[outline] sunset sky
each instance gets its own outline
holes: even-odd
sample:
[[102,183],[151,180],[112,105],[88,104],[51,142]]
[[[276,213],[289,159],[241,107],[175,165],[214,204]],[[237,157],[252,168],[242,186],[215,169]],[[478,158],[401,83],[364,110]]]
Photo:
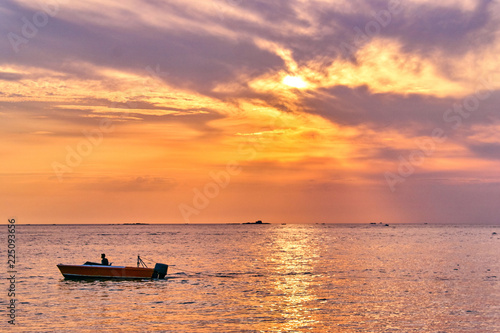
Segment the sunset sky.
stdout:
[[3,0],[0,9],[0,209],[5,219],[16,216],[18,223],[197,223],[262,221],[277,223],[498,223],[500,219],[500,29],[500,3],[491,1],[443,0],[368,1],[286,0],[162,0],[138,1]]

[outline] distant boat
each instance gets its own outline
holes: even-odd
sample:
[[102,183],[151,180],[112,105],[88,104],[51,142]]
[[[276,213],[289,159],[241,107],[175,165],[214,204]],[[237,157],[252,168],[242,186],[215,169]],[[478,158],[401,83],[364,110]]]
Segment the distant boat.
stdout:
[[[162,279],[166,276],[168,269],[168,265],[159,263],[156,263],[155,268],[148,268],[138,255],[138,262],[137,267],[102,265],[97,263],[87,262],[82,265],[74,265],[58,264],[57,266],[62,274],[67,279],[146,279],[157,278]],[[138,267],[141,263],[144,267]]]

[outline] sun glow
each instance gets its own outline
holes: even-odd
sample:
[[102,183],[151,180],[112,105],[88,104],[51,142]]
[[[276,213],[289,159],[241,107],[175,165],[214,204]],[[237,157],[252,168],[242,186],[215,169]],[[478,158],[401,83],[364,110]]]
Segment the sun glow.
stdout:
[[286,85],[292,87],[300,89],[305,88],[307,85],[307,83],[300,77],[286,76],[283,80],[282,82]]

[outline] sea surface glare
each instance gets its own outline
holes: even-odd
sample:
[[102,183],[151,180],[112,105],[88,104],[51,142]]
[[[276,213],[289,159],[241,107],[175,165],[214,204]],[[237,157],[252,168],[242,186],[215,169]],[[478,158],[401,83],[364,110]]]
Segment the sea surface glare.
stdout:
[[[500,332],[500,234],[499,226],[365,225],[47,225],[18,225],[16,229],[16,326],[8,324],[7,278],[1,280],[0,331],[35,332],[368,332]],[[113,281],[65,281],[56,264],[82,264],[86,261],[98,261],[102,252],[115,265],[136,266],[138,253],[152,268],[156,261],[170,265],[167,280]],[[2,271],[6,271],[6,226],[4,226],[4,262]]]

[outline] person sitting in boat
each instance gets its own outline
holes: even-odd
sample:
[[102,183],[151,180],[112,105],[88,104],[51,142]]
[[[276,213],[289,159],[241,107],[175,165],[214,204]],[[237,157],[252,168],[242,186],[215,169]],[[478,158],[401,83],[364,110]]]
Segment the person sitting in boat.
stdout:
[[101,256],[102,260],[101,258],[101,265],[105,265],[108,266],[109,264],[109,262],[107,258],[106,258],[104,253],[102,253]]

